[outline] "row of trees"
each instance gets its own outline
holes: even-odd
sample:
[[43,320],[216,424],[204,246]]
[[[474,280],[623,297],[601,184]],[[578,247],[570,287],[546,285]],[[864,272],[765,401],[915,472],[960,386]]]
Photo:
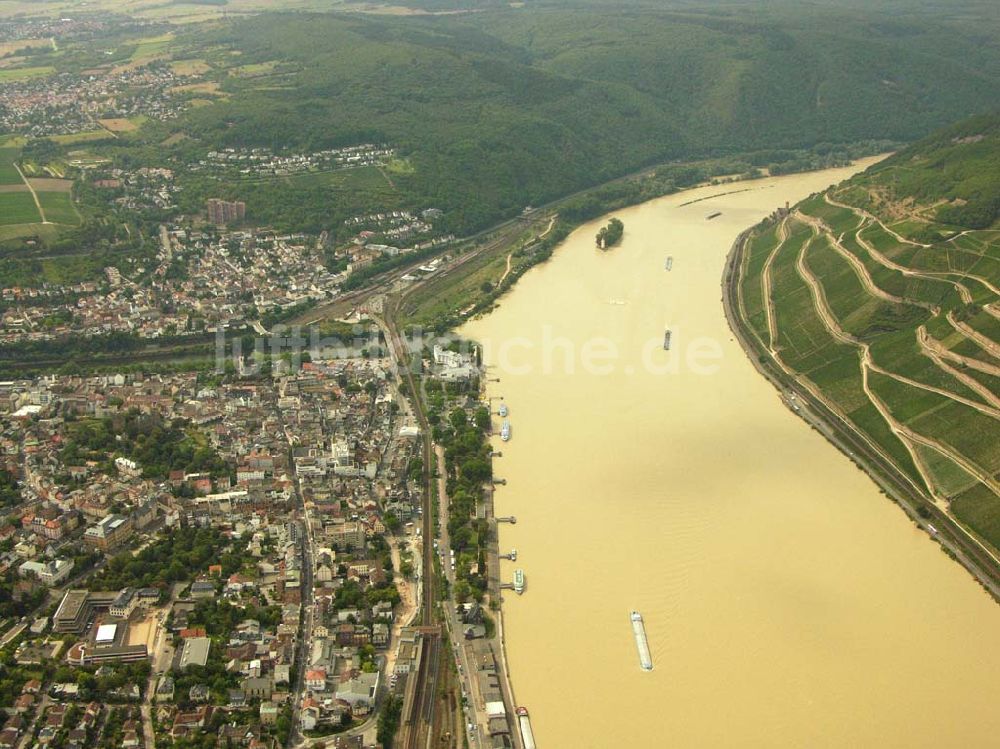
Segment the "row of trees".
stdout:
[[[432,382],[427,384],[430,407],[428,417],[433,429],[434,439],[444,447],[447,471],[446,487],[449,499],[448,531],[451,545],[456,554],[456,599],[462,601],[472,597],[481,601],[487,585],[486,556],[489,528],[487,521],[477,518],[477,505],[485,499],[484,487],[492,478],[491,449],[487,439],[491,428],[491,416],[487,407],[479,406],[469,415],[463,407],[454,407],[445,416],[440,412],[447,401],[447,385]],[[478,574],[472,575],[471,569],[473,563],[477,564]]]

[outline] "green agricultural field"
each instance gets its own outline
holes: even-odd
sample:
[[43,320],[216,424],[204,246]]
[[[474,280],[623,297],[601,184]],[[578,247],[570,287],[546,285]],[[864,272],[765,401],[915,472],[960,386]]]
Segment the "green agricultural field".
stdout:
[[963,369],[963,373],[972,380],[978,383],[988,391],[994,393],[1000,392],[1000,377],[978,371],[967,367]]
[[831,308],[843,328],[857,338],[865,340],[924,321],[928,316],[927,312],[913,305],[899,304],[882,299],[867,292],[856,271],[844,257],[834,250],[829,239],[824,237],[812,243],[807,258],[807,265],[819,279]]
[[70,145],[78,143],[89,142],[109,139],[114,138],[109,132],[103,129],[88,131],[63,135],[59,135],[51,136],[51,140],[61,145]]
[[134,42],[135,47],[131,54],[130,59],[134,62],[145,62],[165,54],[170,48],[174,40],[174,35],[170,33],[158,36],[144,38]]
[[49,75],[55,72],[55,68],[50,66],[38,66],[36,67],[14,68],[0,68],[0,83],[21,81]]
[[945,497],[953,498],[978,485],[978,481],[962,468],[936,450],[918,444],[915,449],[924,465],[934,477]]
[[20,148],[6,148],[0,148],[0,185],[10,185],[23,184],[23,180],[14,165],[15,161],[20,157]]
[[30,192],[6,192],[0,193],[0,224],[7,225],[30,224],[41,220],[33,197]]
[[872,358],[876,364],[888,370],[905,372],[907,378],[931,387],[942,389],[971,401],[988,405],[983,395],[941,369],[928,357],[923,355],[913,335],[906,331],[881,337],[871,345]]
[[[910,276],[876,261],[870,252],[861,243],[856,232],[849,232],[840,239],[840,245],[862,263],[878,288],[892,295],[928,305],[957,304],[961,299],[955,287],[942,278]],[[919,267],[911,260],[905,264],[910,268]]]
[[[59,231],[59,227],[53,224],[29,223],[30,224],[0,225],[0,243],[27,237],[36,237],[44,242],[50,242],[57,238]],[[1,270],[0,278],[8,278]],[[37,274],[34,279],[37,283]]]
[[745,274],[745,281],[742,286],[743,302],[747,315],[749,324],[761,341],[769,343],[769,336],[762,282],[763,269],[768,257],[779,242],[777,224],[751,238],[748,250],[749,255],[746,261]]
[[793,231],[787,243],[776,253],[772,276],[774,285],[775,315],[778,332],[778,348],[783,361],[819,386],[841,412],[860,429],[873,437],[890,453],[901,470],[912,478],[919,476],[904,446],[892,433],[885,421],[863,392],[858,352],[855,347],[837,342],[827,330],[817,312],[808,287],[795,268],[795,262],[800,248],[812,235],[799,224]]
[[1000,506],[995,495],[988,488],[977,482],[973,487],[968,489],[953,500],[952,507],[957,517],[986,541],[995,545],[1000,537]]
[[81,219],[72,202],[71,192],[38,192],[37,194],[47,221],[60,224],[75,225],[79,224]]
[[858,228],[861,219],[851,210],[832,205],[827,202],[822,194],[802,202],[798,207],[802,212],[820,219],[830,228],[835,236]]
[[854,348],[837,343],[823,324],[815,310],[809,287],[799,275],[795,267],[796,260],[803,245],[811,239],[811,233],[799,224],[793,231],[787,242],[778,249],[773,262],[771,276],[772,284],[771,297],[774,303],[776,324],[778,333],[776,344],[782,359],[807,375],[822,366],[843,356],[853,354]]
[[280,63],[276,60],[272,60],[262,62],[236,66],[229,68],[227,72],[233,76],[247,78],[265,76],[271,74]]

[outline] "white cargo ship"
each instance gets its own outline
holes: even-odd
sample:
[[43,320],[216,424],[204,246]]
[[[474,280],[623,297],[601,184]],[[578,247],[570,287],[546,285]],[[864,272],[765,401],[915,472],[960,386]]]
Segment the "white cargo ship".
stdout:
[[509,420],[505,419],[503,422],[501,430],[501,439],[506,442],[510,440],[511,434],[511,426]]
[[514,573],[513,587],[516,593],[523,593],[525,586],[525,577],[522,569],[518,568]]
[[636,611],[632,611],[630,617],[638,651],[641,668],[645,671],[651,671],[653,667],[642,616]]

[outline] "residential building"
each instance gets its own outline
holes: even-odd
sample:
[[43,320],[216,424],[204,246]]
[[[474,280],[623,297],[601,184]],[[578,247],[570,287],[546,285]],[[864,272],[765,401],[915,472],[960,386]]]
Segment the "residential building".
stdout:
[[207,200],[207,210],[209,222],[218,225],[225,225],[232,222],[242,221],[245,217],[245,211],[246,207],[244,201],[239,201],[231,202],[214,198]]
[[131,537],[133,530],[132,519],[115,514],[111,514],[103,518],[96,524],[87,528],[84,534],[84,539],[87,544],[103,550],[112,549],[122,544]]
[[57,585],[69,575],[74,565],[72,560],[56,560],[44,562],[30,561],[22,563],[18,568],[19,574],[23,577],[33,576],[47,586]]

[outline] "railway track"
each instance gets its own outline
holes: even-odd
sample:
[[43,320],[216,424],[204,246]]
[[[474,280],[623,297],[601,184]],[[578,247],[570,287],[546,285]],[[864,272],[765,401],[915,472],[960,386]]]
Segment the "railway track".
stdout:
[[416,676],[416,680],[414,684],[413,698],[410,704],[410,710],[405,719],[406,738],[402,745],[407,749],[418,749],[420,742],[420,738],[424,733],[421,729],[423,725],[421,706],[425,697],[427,681],[429,643],[425,638],[421,645],[420,664]]
[[[484,253],[493,252],[510,242],[509,232],[501,231],[498,235],[480,246],[454,258],[436,274],[414,282],[398,293],[391,293],[397,281],[416,266],[397,269],[371,286],[346,294],[333,304],[357,304],[379,293],[387,293],[381,317],[376,317],[391,349],[398,376],[408,393],[421,433],[421,452],[423,461],[422,482],[424,490],[422,506],[422,531],[423,543],[421,623],[429,629],[434,625],[436,602],[435,536],[432,480],[435,461],[430,427],[418,379],[415,375],[411,353],[400,331],[400,318],[405,315],[405,304],[412,294],[429,284],[438,283]],[[454,705],[446,706],[442,720],[436,720],[437,696],[441,665],[441,633],[425,630],[421,643],[421,658],[403,720],[400,744],[408,749],[424,749],[435,742],[436,734],[456,740],[451,727],[455,722]],[[544,220],[544,215],[509,222],[509,226]],[[311,320],[323,315],[322,311],[314,309],[308,314]],[[326,310],[333,310],[332,303]]]
[[[423,556],[421,583],[422,587],[421,621],[426,628],[433,625],[435,608],[434,521],[432,482],[433,450],[430,428],[417,380],[413,375],[412,357],[399,330],[397,318],[401,296],[395,296],[387,303],[382,321],[399,375],[409,391],[410,400],[421,431],[421,450],[423,462],[422,481],[423,488],[422,517]],[[421,640],[421,657],[408,713],[405,717],[406,736],[404,745],[409,749],[418,749],[424,736],[428,742],[433,731],[437,681],[440,662],[440,641],[437,635],[426,631]]]
[[422,749],[430,739],[429,735],[434,725],[436,694],[436,685],[440,662],[440,641],[437,636],[429,635],[422,638],[420,664],[416,676],[410,709],[404,721],[405,739],[401,744],[407,749]]
[[[312,308],[293,320],[288,324],[302,324],[316,321],[328,317],[332,312],[341,310],[346,306],[356,306],[370,298],[390,291],[405,276],[431,260],[425,257],[389,271],[383,275],[374,277],[371,284],[345,293],[325,304]],[[541,220],[540,216],[513,218],[488,230],[467,238],[441,250],[441,254],[446,254],[449,250],[454,251],[464,245],[491,234],[498,233],[497,237],[479,246],[457,255],[436,274],[415,283],[407,293],[429,281],[442,279],[453,273],[467,263],[485,253],[493,250],[509,241],[508,230]]]

